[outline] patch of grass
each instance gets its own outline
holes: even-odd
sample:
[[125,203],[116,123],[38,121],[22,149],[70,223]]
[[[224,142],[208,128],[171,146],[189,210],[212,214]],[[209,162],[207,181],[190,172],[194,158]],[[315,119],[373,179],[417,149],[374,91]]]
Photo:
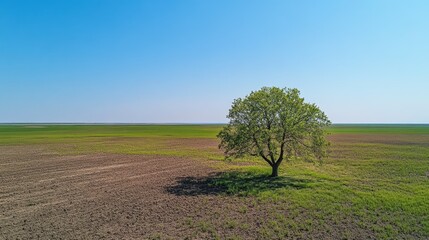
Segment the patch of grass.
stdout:
[[299,189],[311,187],[311,180],[303,178],[294,178],[285,176],[281,176],[274,178],[269,177],[269,169],[264,167],[256,168],[258,167],[247,167],[248,171],[232,172],[227,172],[212,179],[210,183],[213,186],[223,188],[226,194],[243,196],[256,195],[264,195],[265,192],[269,191],[271,192],[277,189]]
[[107,138],[131,138],[135,137],[140,138],[214,138],[221,129],[221,125],[26,125],[22,124],[10,125],[4,125],[0,124],[0,144],[29,144],[62,143],[104,140]]
[[58,152],[68,155],[100,153],[130,154],[145,155],[171,156],[180,157],[203,158],[213,160],[222,160],[223,157],[216,145],[206,146],[193,146],[184,142],[180,144],[170,144],[171,139],[167,138],[158,138],[154,137],[150,138],[130,138],[126,137],[119,140],[111,138],[101,139],[97,141],[90,141],[75,143],[69,143],[61,146],[53,144]]
[[429,124],[335,124],[329,128],[329,132],[336,134],[396,134],[429,134]]

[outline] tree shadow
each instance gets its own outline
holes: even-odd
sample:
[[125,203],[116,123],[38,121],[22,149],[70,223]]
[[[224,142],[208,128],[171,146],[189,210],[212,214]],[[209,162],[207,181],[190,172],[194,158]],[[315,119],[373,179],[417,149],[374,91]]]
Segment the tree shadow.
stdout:
[[222,194],[243,196],[256,195],[261,192],[270,191],[278,189],[298,189],[309,188],[314,181],[312,180],[281,176],[274,178],[268,176],[264,174],[258,174],[246,172],[235,171],[231,172],[223,172],[214,174],[204,177],[184,177],[178,178],[176,184],[166,187],[165,189],[168,193],[180,196],[216,195]]

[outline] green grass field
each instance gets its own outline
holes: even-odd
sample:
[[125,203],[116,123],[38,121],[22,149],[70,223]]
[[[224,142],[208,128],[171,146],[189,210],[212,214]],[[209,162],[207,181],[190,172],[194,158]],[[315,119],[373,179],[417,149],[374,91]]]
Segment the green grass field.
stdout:
[[[276,207],[268,215],[267,221],[259,229],[260,235],[266,238],[283,238],[292,236],[299,237],[302,232],[323,232],[336,231],[340,227],[344,238],[359,238],[357,228],[371,233],[377,238],[414,238],[425,239],[429,238],[429,125],[335,125],[329,128],[331,144],[329,157],[320,165],[311,163],[294,161],[283,163],[280,170],[280,177],[274,180],[263,177],[271,170],[261,160],[252,158],[241,159],[231,163],[223,160],[222,154],[214,144],[208,146],[188,145],[176,145],[171,143],[182,139],[207,140],[214,139],[222,126],[218,125],[82,125],[78,126],[66,125],[0,125],[0,146],[35,144],[50,146],[61,154],[67,155],[97,153],[107,153],[163,155],[195,158],[227,172],[209,181],[211,185],[226,188],[225,194],[256,198],[256,204],[270,204]],[[277,209],[285,210],[289,215],[277,214]]]

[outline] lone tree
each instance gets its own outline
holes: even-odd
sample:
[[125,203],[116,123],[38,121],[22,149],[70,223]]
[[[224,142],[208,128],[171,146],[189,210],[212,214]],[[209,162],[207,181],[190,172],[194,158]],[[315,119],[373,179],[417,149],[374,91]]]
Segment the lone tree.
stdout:
[[282,89],[275,87],[265,87],[260,90],[252,92],[243,99],[239,98],[234,101],[227,117],[231,120],[218,135],[221,141],[219,148],[223,149],[227,158],[234,157],[242,157],[248,155],[255,156],[259,156],[267,162],[272,168],[272,177],[278,176],[278,169],[283,160],[287,161],[293,158],[298,158],[306,160],[321,160],[325,154],[328,143],[325,138],[326,134],[326,127],[330,125],[330,122],[325,114],[314,104],[306,103],[300,96],[299,90],[286,88]]

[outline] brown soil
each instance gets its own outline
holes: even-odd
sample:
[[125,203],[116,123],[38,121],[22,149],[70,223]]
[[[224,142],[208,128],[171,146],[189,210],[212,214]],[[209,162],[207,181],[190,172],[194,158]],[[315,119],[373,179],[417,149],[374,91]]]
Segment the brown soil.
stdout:
[[[0,197],[0,237],[9,239],[48,238],[92,238],[96,237],[127,238],[141,238],[156,232],[162,232],[177,228],[176,224],[180,217],[186,216],[180,208],[186,208],[187,201],[174,209],[168,206],[177,202],[174,195],[163,193],[163,186],[174,181],[175,177],[187,175],[191,172],[196,175],[207,174],[211,169],[202,167],[189,160],[173,158],[145,157],[139,156],[119,155],[58,156],[52,155],[48,156],[35,149],[13,147],[8,149],[3,147],[1,154],[0,180],[1,184]],[[164,223],[161,230],[158,225]]]
[[[60,156],[41,146],[18,146],[0,147],[0,239],[203,239],[218,238],[225,239],[239,236],[242,239],[264,239],[267,223],[273,220],[280,215],[302,222],[305,216],[300,214],[295,217],[290,216],[287,202],[268,202],[260,203],[254,197],[241,197],[222,194],[223,189],[209,186],[206,181],[219,172],[197,161],[184,158],[110,154],[100,155]],[[340,238],[342,229],[355,226],[349,224],[345,226],[331,225],[328,233],[323,225],[317,232],[291,232],[292,236],[324,238],[329,237]],[[368,237],[368,233],[357,228],[353,231],[357,236]]]
[[0,239],[91,239],[98,238],[119,239],[174,238],[182,239],[186,237],[197,238],[210,237],[213,233],[209,228],[195,235],[193,228],[203,224],[206,219],[229,208],[235,208],[235,202],[241,200],[230,197],[215,196],[215,194],[182,193],[173,187],[175,182],[182,177],[191,176],[198,178],[215,172],[210,168],[192,160],[169,157],[153,157],[133,155],[105,155],[61,156],[45,154],[42,147],[0,147]]

